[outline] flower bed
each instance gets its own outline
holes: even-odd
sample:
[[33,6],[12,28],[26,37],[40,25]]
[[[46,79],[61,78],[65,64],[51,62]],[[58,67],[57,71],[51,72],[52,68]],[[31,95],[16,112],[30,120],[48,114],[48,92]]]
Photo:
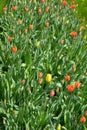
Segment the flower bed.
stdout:
[[87,98],[86,94],[87,88],[87,63],[86,59],[87,51],[87,45],[85,31],[85,27],[82,22],[78,22],[78,19],[74,16],[75,8],[71,8],[71,6],[65,0],[61,2],[61,0],[38,0],[40,1],[32,0],[15,0],[10,2],[9,6],[4,8],[4,14],[0,21],[0,26],[1,30],[0,35],[1,38],[0,43],[0,91],[0,117],[1,123],[0,125],[1,129],[10,130],[63,130],[87,130]]

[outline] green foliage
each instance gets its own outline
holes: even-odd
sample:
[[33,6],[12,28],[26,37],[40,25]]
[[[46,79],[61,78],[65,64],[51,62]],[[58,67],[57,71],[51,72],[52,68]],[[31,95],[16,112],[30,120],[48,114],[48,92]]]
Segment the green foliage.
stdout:
[[[61,8],[62,4],[60,0],[53,0],[47,1],[47,0],[43,3],[39,1],[30,0],[14,0],[9,3],[8,9],[0,19],[0,81],[0,129],[9,130],[58,130],[56,125],[61,124],[62,129],[69,130],[82,130],[87,128],[87,122],[81,123],[80,119],[83,115],[87,120],[87,95],[87,62],[86,58],[87,52],[87,43],[85,33],[85,26],[83,30],[82,27],[83,23],[79,22],[75,15],[75,11],[69,8],[69,4]],[[77,82],[81,83],[81,87],[80,85],[79,88],[74,88],[73,92],[69,92],[68,85],[76,86],[75,83]],[[52,79],[50,82],[46,82],[46,77],[47,73],[52,75]],[[73,38],[70,33],[74,31],[77,33],[77,36]],[[64,77],[68,75],[70,76],[70,80],[68,82]],[[45,10],[48,5],[50,10],[47,13]],[[26,6],[30,10],[28,11],[24,10]],[[42,13],[38,14],[38,11],[39,7]],[[49,94],[53,89],[54,95]],[[42,72],[43,76],[38,76],[40,72]],[[32,29],[30,29],[30,25],[34,25]],[[13,10],[12,9],[13,4],[15,6]],[[49,26],[46,26],[47,21]]]
[[[87,0],[81,0],[77,1],[79,0],[74,0],[77,5],[78,5],[77,10],[78,11],[77,15],[81,18],[85,18],[87,21],[87,5],[86,7],[87,3]],[[69,1],[71,4],[71,0],[66,0]]]
[[2,15],[3,9],[6,5],[7,4],[11,1],[9,0],[0,0],[0,17]]

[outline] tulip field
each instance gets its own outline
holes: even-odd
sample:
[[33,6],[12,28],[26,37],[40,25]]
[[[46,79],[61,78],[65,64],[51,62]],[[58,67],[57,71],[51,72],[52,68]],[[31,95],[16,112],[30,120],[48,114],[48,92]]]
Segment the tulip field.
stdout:
[[83,19],[79,20],[76,15],[77,3],[73,0],[69,3],[68,0],[12,0],[9,4],[3,8],[3,14],[0,18],[0,130],[87,130],[87,59],[86,61],[87,53],[87,25],[85,24]]

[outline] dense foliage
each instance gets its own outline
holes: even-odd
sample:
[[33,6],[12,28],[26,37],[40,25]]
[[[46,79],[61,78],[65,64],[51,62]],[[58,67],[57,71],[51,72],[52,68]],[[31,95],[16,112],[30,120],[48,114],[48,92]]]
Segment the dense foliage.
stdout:
[[9,0],[0,0],[0,18],[1,16],[3,11],[3,7],[9,3],[11,1]]
[[[77,13],[78,11],[77,16],[80,16],[80,18],[85,18],[87,21],[87,0],[78,0],[80,1],[76,0],[68,0],[68,2],[72,3],[72,1],[76,1],[75,2],[77,5]],[[86,23],[87,23],[87,22],[86,21]]]
[[85,27],[82,22],[78,22],[78,19],[74,16],[75,8],[73,8],[66,1],[56,0],[42,0],[38,1],[34,0],[13,0],[9,5],[3,9],[4,13],[0,20],[0,79],[0,124],[1,130],[62,130],[87,130],[87,95],[87,62],[86,58],[87,52],[87,45],[85,31]]

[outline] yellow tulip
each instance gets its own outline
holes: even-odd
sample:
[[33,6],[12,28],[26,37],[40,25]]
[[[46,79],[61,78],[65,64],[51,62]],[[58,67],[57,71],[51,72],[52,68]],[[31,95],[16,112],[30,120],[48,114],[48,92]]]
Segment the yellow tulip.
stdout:
[[57,126],[57,130],[61,130],[61,124],[58,124]]
[[35,45],[37,47],[41,46],[40,45],[40,42],[36,42]]
[[46,77],[46,82],[51,82],[52,78],[52,75],[51,74],[47,74]]

